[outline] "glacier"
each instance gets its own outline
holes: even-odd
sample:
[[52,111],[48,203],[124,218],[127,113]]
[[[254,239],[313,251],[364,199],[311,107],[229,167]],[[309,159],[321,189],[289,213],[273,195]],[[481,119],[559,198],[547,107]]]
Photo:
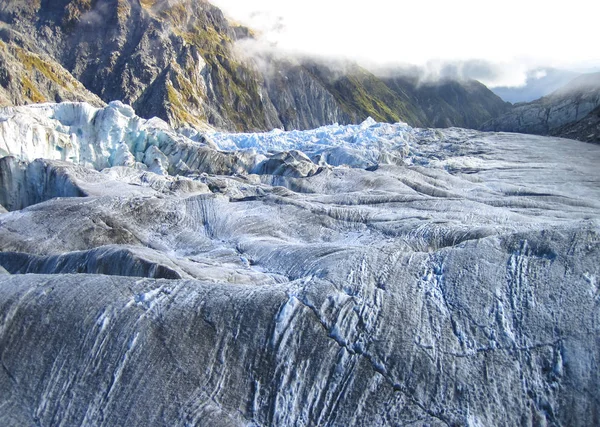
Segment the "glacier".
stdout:
[[402,123],[384,124],[368,120],[357,126],[330,125],[315,130],[242,134],[173,129],[160,119],[141,120],[130,107],[116,101],[101,109],[77,102],[0,109],[0,307],[0,424],[7,425],[387,426],[392,425],[599,425],[600,309],[600,147],[565,139],[458,129],[416,129]]

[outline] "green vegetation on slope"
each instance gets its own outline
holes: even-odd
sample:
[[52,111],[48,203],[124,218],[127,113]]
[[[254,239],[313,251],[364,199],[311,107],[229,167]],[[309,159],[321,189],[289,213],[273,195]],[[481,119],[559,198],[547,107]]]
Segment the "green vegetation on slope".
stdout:
[[423,126],[423,115],[416,106],[410,103],[410,99],[403,99],[400,95],[391,90],[384,82],[368,71],[356,65],[352,65],[346,68],[343,73],[324,65],[314,63],[305,66],[335,97],[345,112],[359,120],[363,120],[370,116],[376,121],[387,122],[394,122],[403,121],[415,126]]
[[46,102],[59,100],[86,101],[98,106],[102,105],[101,101],[94,95],[85,89],[82,84],[78,81],[66,70],[62,66],[51,59],[29,51],[13,43],[0,40],[0,105],[4,106]]

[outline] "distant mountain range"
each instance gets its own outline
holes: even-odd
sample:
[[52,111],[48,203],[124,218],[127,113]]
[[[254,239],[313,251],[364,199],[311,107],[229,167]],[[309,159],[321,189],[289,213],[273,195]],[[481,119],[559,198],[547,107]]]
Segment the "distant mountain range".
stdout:
[[13,0],[0,3],[0,106],[64,100],[85,101],[98,105],[118,99],[133,106],[142,117],[159,116],[174,126],[213,127],[237,131],[266,130],[274,128],[305,129],[336,122],[344,124],[361,122],[369,116],[376,120],[389,122],[404,121],[414,126],[449,126],[476,127],[508,110],[510,106],[477,81],[448,81],[420,84],[418,79],[401,75],[381,78],[355,64],[332,65],[310,60],[266,58],[269,67],[261,67],[252,59],[242,59],[233,52],[236,41],[254,36],[250,29],[229,22],[218,8],[205,1],[129,0],[61,0],[50,2],[35,2]]

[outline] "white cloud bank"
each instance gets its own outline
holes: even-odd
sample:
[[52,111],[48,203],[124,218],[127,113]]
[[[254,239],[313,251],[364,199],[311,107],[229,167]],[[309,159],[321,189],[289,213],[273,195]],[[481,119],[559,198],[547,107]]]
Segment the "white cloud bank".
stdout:
[[449,64],[456,69],[464,69],[465,64],[485,64],[492,71],[486,75],[469,75],[489,85],[518,85],[524,83],[527,70],[543,66],[581,69],[600,66],[600,53],[595,47],[600,9],[600,3],[587,0],[556,1],[540,0],[510,0],[490,2],[467,0],[430,0],[410,1],[376,0],[364,1],[320,0],[287,1],[282,0],[213,0],[214,4],[221,7],[228,16],[260,31],[263,39],[275,45],[283,52],[332,57],[350,58],[371,66],[394,64],[422,65],[434,74]]

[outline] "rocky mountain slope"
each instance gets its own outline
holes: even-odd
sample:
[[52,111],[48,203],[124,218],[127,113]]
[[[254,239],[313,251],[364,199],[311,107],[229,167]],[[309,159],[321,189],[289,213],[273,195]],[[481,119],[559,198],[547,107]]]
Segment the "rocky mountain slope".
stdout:
[[[236,54],[235,41],[253,36],[251,30],[228,21],[219,9],[203,0],[63,0],[56,2],[35,2],[11,0],[0,3],[0,19],[6,29],[0,33],[0,40],[21,39],[27,52],[43,55],[62,65],[61,76],[69,81],[73,78],[105,102],[120,100],[133,106],[142,117],[160,117],[174,126],[214,127],[232,130],[307,129],[330,123],[359,123],[370,116],[377,120],[394,122],[403,121],[415,126],[480,124],[506,110],[506,105],[486,88],[470,82],[464,84],[443,82],[433,92],[450,92],[450,96],[444,96],[444,108],[433,108],[439,98],[426,89],[423,96],[419,85],[409,81],[396,81],[392,84],[355,65],[341,68],[313,61],[302,61],[270,57],[266,69],[251,58],[242,58]],[[54,93],[45,82],[30,78],[32,84],[27,87],[9,87],[4,105],[16,105],[47,99],[96,101],[87,94]],[[44,69],[33,64],[34,72],[43,75]],[[460,96],[452,95],[458,89]]]
[[416,129],[406,125],[369,122],[351,126],[328,126],[310,131],[199,135],[188,128],[178,132],[159,119],[144,120],[120,102],[101,108],[75,103],[0,109],[0,168],[0,217],[0,425],[197,426],[592,425],[599,424],[600,296],[600,146],[564,139],[457,129]]
[[[484,124],[481,130],[516,132],[545,135],[554,135],[568,137],[579,136],[577,132],[568,132],[566,126],[572,125],[574,126],[600,105],[600,73],[582,75],[575,79],[567,85],[547,96],[533,102],[517,104],[508,112],[503,115]],[[582,122],[581,127],[586,127]],[[561,131],[564,127],[565,131]]]
[[551,134],[554,135],[586,142],[600,143],[600,105],[582,119],[574,123],[567,124],[552,131]]
[[439,81],[420,81],[417,75],[396,74],[382,78],[386,85],[399,94],[406,94],[413,104],[419,105],[423,112],[424,120],[427,126],[444,128],[453,126],[467,128],[477,128],[482,124],[509,111],[511,107],[510,103],[500,102],[499,98],[480,82],[473,80],[458,81],[447,79]]
[[47,102],[59,102],[63,100],[84,101],[97,106],[103,105],[102,101],[87,89],[54,59],[36,49],[16,33],[0,25],[0,106],[18,105]]

